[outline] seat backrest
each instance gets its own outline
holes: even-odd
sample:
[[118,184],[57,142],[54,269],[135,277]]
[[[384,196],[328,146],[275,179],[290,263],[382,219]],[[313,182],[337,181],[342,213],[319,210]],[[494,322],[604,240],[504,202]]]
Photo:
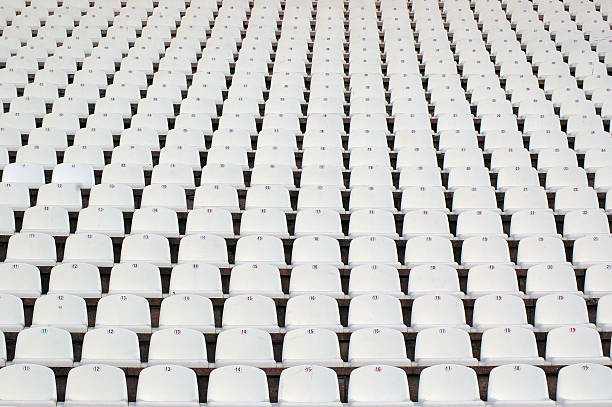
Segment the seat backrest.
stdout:
[[595,358],[603,356],[603,352],[599,332],[593,328],[582,326],[563,326],[551,330],[547,335],[546,348],[546,358],[565,357],[574,357]]
[[122,327],[133,330],[140,333],[144,330],[150,330],[151,320],[148,301],[143,297],[131,294],[112,294],[104,297],[99,300],[97,306],[95,323],[97,328],[106,327]]
[[387,359],[407,359],[407,353],[403,334],[398,330],[387,328],[364,328],[355,331],[351,334],[348,355],[349,362],[354,359],[358,359],[362,358],[375,360],[378,359],[382,360]]
[[435,327],[422,330],[417,335],[415,347],[415,359],[427,359],[431,358],[438,359],[444,358],[453,359],[460,359],[472,358],[472,349],[469,334],[464,330],[451,327]]
[[223,328],[242,327],[246,328],[250,327],[268,330],[277,330],[278,327],[275,302],[271,298],[259,295],[236,295],[225,300],[223,310],[222,324]]
[[211,234],[195,234],[184,236],[181,240],[179,245],[178,258],[178,263],[203,263],[218,266],[224,266],[229,264],[228,259],[227,245],[224,238]]
[[497,358],[505,358],[509,359],[516,358],[527,358],[538,359],[538,350],[535,336],[532,330],[516,326],[502,326],[485,330],[482,336],[480,359]]
[[586,401],[608,401],[612,400],[612,371],[609,367],[597,364],[587,363],[579,363],[564,367],[558,372],[557,391],[556,397],[559,402]]
[[425,369],[421,372],[419,383],[418,398],[420,402],[435,401],[443,402],[476,401],[480,400],[479,388],[476,373],[471,368],[463,366],[451,364],[440,364],[442,365],[432,366]]
[[205,332],[209,332],[213,331],[215,326],[212,302],[208,298],[195,294],[175,294],[163,299],[159,312],[159,324],[160,328],[168,328],[172,327],[177,328],[183,327]]
[[40,403],[44,405],[51,405],[56,403],[57,399],[56,385],[55,376],[53,370],[47,367],[35,364],[28,363],[24,364],[17,363],[0,369],[0,399],[7,401]]
[[530,401],[549,401],[548,387],[545,372],[540,368],[535,366],[522,364],[512,364],[496,367],[490,371],[489,378],[487,401],[521,401],[525,402]]
[[371,365],[358,368],[352,371],[350,376],[348,394],[348,403],[355,403],[366,402],[374,404],[378,402],[382,403],[387,402],[395,403],[410,402],[410,395],[406,373],[401,369],[396,367],[384,365]]
[[115,366],[125,367],[130,366],[140,366],[140,351],[138,337],[136,333],[128,329],[127,328],[98,328],[88,331],[85,335],[83,340],[81,362],[82,364],[91,363],[103,363]]
[[405,328],[403,320],[402,309],[399,299],[385,294],[372,294],[370,295],[361,295],[354,298],[350,302],[348,318],[348,325],[356,328],[370,326],[387,326],[399,329]]
[[116,367],[102,364],[77,366],[68,372],[65,391],[65,401],[73,403],[87,402],[94,403],[110,402],[119,403],[127,403],[128,400],[126,378],[122,369]]
[[196,373],[192,370],[183,366],[173,365],[159,365],[149,367],[142,370],[139,375],[136,396],[137,402],[163,402],[170,403],[175,402],[184,405],[191,405],[195,406],[199,405],[199,394]]
[[340,320],[340,315],[338,305],[335,299],[324,295],[304,294],[290,298],[287,302],[285,314],[285,326],[289,329],[308,327],[341,327]]
[[240,361],[248,365],[250,361],[266,361],[274,362],[274,357],[271,337],[269,333],[263,330],[254,328],[234,328],[223,330],[218,336],[216,345],[215,360],[217,364]]
[[263,370],[255,367],[244,365],[233,365],[216,368],[212,371],[209,377],[208,385],[207,398],[207,403],[237,403],[242,402],[265,403],[269,401],[268,385],[266,375]]
[[332,369],[320,366],[312,365],[302,365],[289,368],[282,371],[279,384],[278,393],[278,397],[279,403],[308,403],[314,405],[318,403],[340,403],[340,398],[337,377],[336,373]]
[[536,307],[534,319],[535,326],[550,327],[564,325],[583,325],[588,324],[589,320],[586,304],[584,299],[574,294],[550,294],[540,297],[536,302]]

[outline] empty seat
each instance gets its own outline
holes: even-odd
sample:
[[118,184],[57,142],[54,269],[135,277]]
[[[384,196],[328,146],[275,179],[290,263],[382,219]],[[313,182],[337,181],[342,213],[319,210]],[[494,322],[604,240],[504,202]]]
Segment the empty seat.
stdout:
[[45,295],[38,298],[35,303],[32,319],[32,326],[51,326],[63,329],[72,332],[86,332],[88,323],[87,312],[85,302],[82,298],[75,295],[67,294],[59,294],[55,295]]
[[464,365],[476,365],[477,361],[472,355],[472,349],[469,334],[464,330],[451,327],[426,328],[417,334],[415,349],[415,364],[428,366],[446,362]]
[[567,325],[578,326],[590,326],[586,304],[584,299],[574,294],[548,294],[537,299],[534,321],[535,328],[542,330],[548,330]]
[[161,404],[172,405],[178,405],[188,407],[195,407],[199,405],[199,396],[197,378],[194,371],[186,367],[175,365],[160,365],[148,367],[140,371],[136,393],[136,406],[150,407],[157,406]]
[[408,295],[416,297],[431,294],[448,294],[458,296],[464,296],[460,290],[459,285],[459,279],[455,268],[449,266],[432,264],[430,265],[422,265],[412,268],[410,272],[408,284]]
[[467,367],[455,364],[440,364],[440,365],[428,367],[421,372],[419,381],[418,396],[419,403],[423,405],[449,405],[472,406],[484,406],[484,404],[480,399],[479,388],[476,373],[471,369]]
[[75,406],[93,404],[98,405],[127,406],[128,402],[127,387],[125,375],[123,371],[117,367],[100,364],[94,365],[86,365],[75,367],[68,372],[66,383],[64,405],[69,406]]
[[492,369],[489,375],[487,398],[487,404],[494,406],[512,405],[547,406],[556,406],[555,402],[550,400],[548,390],[546,375],[542,369],[534,366],[522,364],[509,364]]
[[566,261],[565,248],[563,242],[560,238],[551,236],[530,236],[520,240],[517,252],[517,264],[522,267],[530,267],[538,264],[545,263],[549,264],[554,263],[563,263]]
[[341,406],[337,375],[332,369],[325,367],[313,365],[302,365],[284,369],[281,374],[278,390],[278,397],[279,407],[315,406],[338,407]]
[[35,298],[40,296],[41,292],[41,279],[39,269],[34,265],[23,263],[13,263],[6,261],[0,264],[0,292],[7,294],[11,294],[21,298]]
[[271,298],[259,295],[239,295],[228,298],[224,303],[222,322],[222,327],[225,329],[237,327],[240,328],[255,328],[265,330],[271,332],[277,332],[279,329],[277,319],[275,302]]
[[95,323],[97,328],[104,327],[117,327],[126,328],[140,333],[151,332],[151,321],[148,301],[143,297],[130,294],[115,294],[103,297],[98,301],[96,313],[96,319]]
[[518,295],[519,291],[517,275],[513,267],[506,265],[485,265],[474,266],[468,271],[467,287],[466,291],[467,295],[476,297],[486,295],[493,293],[506,294],[513,294]]
[[217,266],[223,266],[228,265],[228,255],[226,243],[222,237],[209,234],[196,234],[183,237],[180,242],[178,254],[178,263],[206,263]]
[[113,328],[98,328],[88,331],[83,338],[81,364],[94,364],[98,363],[121,367],[140,367],[140,348],[137,334],[131,330],[117,327]]
[[28,363],[24,364],[17,363],[0,369],[0,398],[3,404],[12,405],[28,405],[46,407],[56,406],[57,394],[55,376],[53,370],[48,367]]
[[25,322],[22,300],[18,297],[10,294],[0,294],[0,331],[5,332],[16,332],[21,330],[24,328]]
[[221,277],[219,268],[211,264],[195,262],[186,262],[176,265],[172,270],[169,291],[172,294],[196,294],[208,297],[218,297],[222,296],[221,281]]
[[446,294],[428,294],[419,297],[414,300],[411,313],[411,327],[417,331],[433,327],[452,327],[466,330],[470,328],[466,323],[462,300],[455,296]]
[[399,299],[386,294],[373,294],[371,295],[361,295],[354,298],[350,302],[348,318],[348,325],[351,330],[372,327],[386,327],[396,329],[404,332],[407,328],[403,321],[402,309]]
[[425,235],[412,238],[406,243],[405,256],[405,262],[408,267],[413,267],[422,264],[437,264],[455,266],[454,257],[451,241],[447,238],[436,236]]
[[497,293],[484,295],[477,298],[474,304],[473,317],[473,327],[477,330],[484,330],[495,327],[504,326],[517,326],[527,328],[531,328],[527,321],[527,316],[525,306],[521,298],[515,295]]
[[577,406],[581,405],[600,406],[604,406],[608,404],[612,401],[612,372],[610,368],[605,366],[589,363],[579,363],[564,367],[558,372],[556,399],[559,406]]
[[265,372],[258,368],[246,365],[234,365],[214,369],[210,374],[208,382],[207,399],[207,405],[215,407],[228,407],[238,405],[243,405],[263,407],[270,406],[267,380]]
[[537,297],[552,293],[567,293],[580,294],[577,289],[577,284],[574,270],[570,264],[540,264],[530,267],[527,273],[526,290],[526,294]]
[[342,332],[343,328],[340,322],[340,316],[338,306],[336,300],[325,295],[301,295],[290,298],[287,304],[285,315],[285,326],[287,330],[302,328],[323,328],[338,332]]
[[481,264],[511,265],[510,255],[507,242],[504,238],[497,236],[476,236],[464,240],[461,250],[461,263],[467,267],[471,267]]
[[282,355],[282,361],[285,366],[291,366],[300,365],[304,363],[326,366],[342,366],[343,362],[340,356],[340,349],[338,339],[336,333],[327,329],[315,328],[302,328],[292,330],[286,333],[284,337]]
[[385,328],[364,328],[353,332],[350,339],[349,347],[348,362],[353,366],[362,366],[370,364],[387,364],[397,366],[410,366],[411,363],[407,356],[405,343],[403,334],[395,329]]
[[59,328],[48,326],[43,327],[35,327],[24,329],[18,334],[15,346],[15,356],[13,360],[14,363],[32,363],[52,367],[72,367],[73,363],[73,352],[72,339],[68,331]]
[[167,238],[159,235],[146,233],[147,234],[135,234],[125,237],[122,243],[121,252],[121,260],[124,262],[141,262],[150,263],[160,267],[166,267],[170,266],[170,248]]
[[609,263],[612,246],[612,236],[608,235],[604,235],[602,236],[587,236],[577,239],[574,243],[572,258],[574,266],[578,268],[585,268],[593,265]]
[[488,329],[482,334],[482,338],[480,346],[480,363],[487,366],[493,366],[502,365],[508,363],[520,363],[534,365],[540,365],[544,364],[544,358],[538,357],[538,347],[536,341],[535,334],[531,330],[517,326],[499,326],[501,327]]
[[215,366],[223,366],[240,364],[261,367],[276,367],[276,363],[274,359],[271,336],[268,332],[259,329],[251,328],[236,328],[223,330],[218,336],[217,339],[215,355]]
[[410,395],[406,373],[401,369],[396,367],[385,365],[372,365],[358,368],[352,371],[350,376],[348,394],[348,401],[351,406],[371,407],[378,406],[409,406],[414,405],[410,399]]
[[241,237],[236,244],[235,255],[235,264],[248,263],[267,263],[279,266],[285,266],[285,256],[282,242],[279,237],[262,235],[252,235]]

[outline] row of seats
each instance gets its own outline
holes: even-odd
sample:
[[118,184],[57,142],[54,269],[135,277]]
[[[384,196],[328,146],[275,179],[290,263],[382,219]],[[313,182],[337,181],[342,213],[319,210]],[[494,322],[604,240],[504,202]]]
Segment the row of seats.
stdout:
[[[329,209],[308,209],[297,211],[290,235],[286,213],[276,208],[256,208],[248,209],[234,217],[230,211],[224,209],[201,208],[188,211],[184,235],[201,234],[212,234],[226,238],[234,238],[235,219],[240,218],[238,236],[269,235],[281,238],[328,235],[334,238],[345,238],[340,212]],[[356,209],[349,214],[347,238],[375,235],[398,239],[399,235],[396,231],[396,223],[401,220],[401,237],[408,239],[425,235],[452,238],[448,215],[443,210],[431,209],[407,211],[400,219],[390,211],[379,209]],[[69,211],[59,206],[48,206],[42,203],[25,209],[19,233],[39,232],[59,236],[69,236],[71,229]],[[131,218],[130,229],[131,234],[154,233],[170,238],[180,236],[180,226],[177,212],[166,207],[149,206],[134,210]],[[79,211],[75,233],[101,233],[111,237],[121,237],[125,235],[125,220],[122,212],[118,208],[89,206]],[[464,210],[457,215],[455,235],[459,240],[477,236],[496,236],[506,238],[500,213],[490,209]],[[550,236],[558,238],[556,219],[551,211],[543,209],[529,209],[513,213],[510,220],[510,239],[519,239],[534,236]],[[587,236],[610,234],[608,216],[602,209],[574,209],[563,215],[563,238],[576,239]],[[14,212],[10,208],[0,207],[3,217],[0,227],[0,234],[12,235],[16,232]]]
[[[473,328],[466,324],[466,316],[462,300],[454,294],[425,294],[414,299],[410,307],[410,331],[416,331],[439,326],[448,326],[478,332],[492,327],[507,326],[519,326],[540,331],[547,331],[565,325],[595,327],[590,321],[585,300],[574,294],[551,294],[542,296],[536,301],[533,325],[529,323],[524,302],[520,297],[508,294],[491,294],[476,298],[474,303],[472,321]],[[365,294],[352,298],[348,307],[348,321],[345,328],[341,323],[337,300],[324,294],[301,294],[289,299],[284,310],[284,329],[289,330],[301,328],[328,328],[338,332],[353,331],[366,327],[385,326],[407,332],[400,299],[387,294]],[[240,327],[255,327],[271,332],[280,332],[275,301],[269,297],[257,294],[238,294],[223,300],[223,315],[219,327],[225,329]],[[115,326],[132,329],[138,332],[151,332],[151,320],[149,303],[145,298],[128,292],[121,294],[112,294],[102,297],[97,303],[95,318],[95,327]],[[88,325],[86,301],[77,295],[62,293],[42,295],[34,303],[32,326],[55,326],[74,332],[86,332]],[[159,312],[159,328],[182,326],[191,327],[204,332],[215,332],[215,319],[211,300],[201,295],[190,293],[171,295],[162,300]],[[3,331],[21,331],[24,327],[24,312],[21,298],[8,294],[2,294],[0,301],[3,307],[0,320]],[[601,331],[608,331],[612,320],[611,295],[599,299],[595,324]],[[138,269],[129,273],[140,273]]]
[[[510,405],[538,406],[605,405],[612,402],[612,376],[608,367],[586,363],[562,367],[557,376],[556,403],[550,399],[545,372],[538,367],[520,364],[503,365],[491,370],[488,378],[487,405],[497,406]],[[347,393],[348,406],[413,406],[406,373],[399,368],[383,365],[371,365],[351,370]],[[139,372],[136,396],[136,406],[150,406],[162,404],[189,406],[201,406],[196,373],[188,368],[169,364],[145,368]],[[471,368],[452,364],[441,364],[424,369],[420,374],[417,394],[419,405],[442,405],[483,406],[476,374]],[[271,406],[266,373],[254,366],[232,365],[215,369],[210,373],[206,397],[208,406]],[[278,406],[342,406],[337,374],[332,369],[311,365],[301,365],[285,369],[281,373],[278,388]],[[72,368],[68,374],[64,405],[73,406],[86,404],[128,406],[128,399],[126,379],[123,370],[107,365],[93,364]],[[15,403],[31,402],[53,407],[57,401],[55,376],[51,369],[34,364],[18,364],[0,369],[0,399]]]
[[[6,259],[7,263],[25,263],[43,266],[55,266],[58,258],[55,239],[51,235],[39,232],[15,233],[9,238]],[[77,233],[66,237],[62,260],[69,262],[84,262],[103,267],[112,267],[114,259],[113,242],[109,236],[98,233]],[[138,233],[123,237],[120,253],[121,262],[145,262],[161,267],[171,267],[171,253],[169,239],[159,234]],[[458,267],[450,238],[436,235],[422,235],[406,240],[404,264],[409,268],[424,264],[438,264]],[[478,235],[464,239],[461,246],[460,262],[463,267],[468,268],[483,264],[513,265],[507,240],[499,236]],[[227,244],[223,238],[212,234],[193,234],[181,238],[178,250],[178,263],[202,262],[225,267],[229,266]],[[278,237],[258,234],[238,238],[235,248],[234,264],[265,263],[283,267],[286,263],[283,241]],[[348,253],[348,265],[352,267],[362,264],[385,264],[399,267],[398,252],[395,240],[381,235],[359,236],[351,240]],[[291,264],[327,264],[343,267],[339,241],[329,236],[310,235],[297,238],[292,243]],[[543,263],[566,263],[566,253],[563,240],[555,236],[537,235],[519,239],[516,264],[524,268]],[[575,240],[573,244],[572,263],[577,269],[610,262],[611,235],[589,235]]]
[[[450,326],[422,329],[416,336],[413,362],[408,358],[405,338],[400,331],[385,326],[383,320],[378,328],[364,328],[356,330],[351,334],[348,349],[347,363],[342,359],[337,335],[331,330],[323,328],[301,328],[291,330],[284,334],[281,361],[275,361],[271,335],[262,329],[244,327],[223,330],[216,338],[214,367],[241,364],[263,367],[291,366],[307,363],[333,367],[354,366],[381,363],[396,366],[427,366],[443,363],[451,363],[472,366],[494,366],[507,363],[520,363],[538,365],[564,365],[582,362],[611,365],[610,357],[604,355],[599,334],[595,329],[583,326],[565,326],[553,329],[547,334],[545,358],[539,356],[534,332],[516,325],[487,329],[482,335],[479,360],[474,357],[469,334],[463,330]],[[53,367],[70,367],[77,363],[73,355],[73,340],[67,330],[50,326],[23,329],[17,336],[12,363],[33,363]],[[87,332],[83,337],[80,364],[102,363],[122,367],[142,367],[138,335],[133,331],[118,327],[101,327]],[[182,325],[178,328],[168,328],[157,330],[151,335],[145,364],[173,363],[195,368],[209,366],[206,342],[202,333]],[[1,346],[0,363],[5,365],[7,357],[3,335],[0,331]]]

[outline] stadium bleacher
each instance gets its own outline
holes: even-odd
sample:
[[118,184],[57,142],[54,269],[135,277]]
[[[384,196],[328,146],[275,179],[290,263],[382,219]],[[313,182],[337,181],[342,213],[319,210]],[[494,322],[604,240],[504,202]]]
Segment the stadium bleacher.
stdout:
[[603,0],[0,0],[0,406],[319,406],[612,406],[612,135],[612,2]]

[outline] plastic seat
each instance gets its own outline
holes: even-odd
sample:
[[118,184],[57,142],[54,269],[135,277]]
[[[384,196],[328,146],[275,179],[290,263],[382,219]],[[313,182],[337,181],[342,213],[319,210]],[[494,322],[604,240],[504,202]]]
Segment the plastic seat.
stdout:
[[9,238],[5,262],[22,262],[40,266],[51,265],[55,265],[56,261],[56,251],[55,242],[52,236],[41,233],[32,232],[28,233],[22,233],[14,234]]
[[583,168],[577,167],[553,167],[548,170],[546,177],[546,189],[549,191],[557,191],[569,187],[587,187],[588,185],[587,175]]
[[34,364],[21,364],[17,363],[10,366],[0,369],[0,400],[9,405],[29,405],[45,407],[51,407],[56,405],[57,395],[55,376],[53,370],[47,367]]
[[556,226],[556,222],[553,214],[550,210],[544,209],[531,209],[527,210],[521,210],[513,213],[511,218],[510,227],[510,236],[517,239],[521,239],[531,236],[546,236],[559,237]]
[[163,236],[152,234],[134,234],[124,238],[121,250],[121,260],[124,262],[141,262],[150,263],[160,267],[166,267],[170,266],[170,250],[168,240]]
[[272,346],[272,341],[269,333],[260,329],[250,328],[236,328],[224,330],[218,335],[217,340],[215,356],[215,366],[223,366],[240,364],[261,367],[276,367]]
[[349,283],[349,296],[354,297],[366,294],[375,294],[380,293],[398,297],[404,297],[400,287],[399,275],[397,269],[391,266],[382,264],[363,264],[352,268]]
[[465,322],[465,312],[463,309],[463,302],[458,297],[451,295],[438,295],[428,294],[416,298],[412,304],[412,308],[410,326],[417,331],[433,327],[452,327],[466,330],[470,328]]
[[90,403],[98,405],[127,406],[128,402],[127,387],[125,375],[123,371],[117,367],[97,364],[98,365],[87,365],[75,367],[68,372],[66,383],[64,405],[69,406],[76,406]]
[[362,295],[352,298],[349,308],[348,326],[352,331],[363,328],[382,327],[386,327],[396,329],[400,331],[406,331],[407,328],[403,321],[401,305],[398,298],[385,294],[373,294],[371,295]]
[[364,328],[353,332],[350,340],[348,361],[353,366],[363,366],[371,364],[387,364],[397,366],[410,366],[411,363],[406,354],[406,348],[403,335],[398,330],[387,328]]
[[202,168],[201,181],[201,185],[210,184],[216,184],[232,186],[235,188],[244,188],[244,180],[241,166],[236,165],[222,164],[215,164],[211,165],[207,165]]
[[33,163],[10,163],[3,168],[2,179],[2,183],[18,184],[22,184],[29,188],[38,188],[45,183],[44,171],[42,165]]
[[444,196],[444,192],[442,188],[430,187],[423,186],[419,187],[409,187],[402,189],[401,210],[404,212],[408,212],[419,209],[435,211],[435,210],[443,212],[449,212]]
[[221,237],[210,234],[196,234],[186,236],[182,238],[179,246],[178,259],[179,263],[201,262],[219,266],[224,266],[228,265],[228,254],[225,240]]
[[49,326],[60,328],[72,332],[86,332],[88,323],[85,301],[80,297],[70,294],[52,294],[39,297],[35,302],[32,320],[32,327]]
[[348,401],[350,406],[370,407],[379,406],[409,406],[414,405],[410,399],[410,394],[406,374],[402,369],[395,367],[386,365],[380,366],[365,366],[352,371],[350,377],[348,393]]
[[298,211],[304,209],[314,209],[318,208],[323,209],[330,209],[340,212],[344,212],[341,193],[339,188],[334,186],[315,185],[300,187],[298,195],[297,208]]
[[342,366],[343,364],[340,354],[339,342],[336,333],[327,329],[319,328],[300,328],[289,331],[285,335],[285,339],[283,343],[282,359],[285,366],[295,366],[307,362],[315,365],[330,366]]
[[122,367],[140,367],[140,353],[137,334],[130,330],[116,327],[114,328],[99,328],[88,331],[85,335],[83,340],[81,362],[83,364],[99,363]]
[[241,264],[232,268],[229,285],[229,295],[253,294],[257,294],[266,296],[279,298],[284,296],[281,286],[280,274],[278,268],[269,264]]
[[326,209],[308,209],[298,211],[295,221],[294,234],[297,237],[312,235],[323,235],[338,238],[344,237],[342,230],[340,217],[337,211]]
[[202,295],[206,297],[218,297],[222,296],[220,270],[215,266],[207,263],[191,262],[187,262],[176,265],[173,269],[170,279],[170,293],[181,294],[195,294]]
[[556,400],[559,406],[577,406],[581,405],[603,406],[610,403],[612,399],[612,377],[610,368],[605,366],[589,363],[579,363],[564,367],[558,372]]
[[440,365],[428,367],[421,372],[419,381],[418,398],[420,404],[427,406],[443,405],[472,406],[484,406],[484,403],[480,399],[478,382],[475,371],[467,367],[455,364],[440,364]]
[[580,295],[577,289],[577,284],[574,269],[569,264],[538,264],[529,268],[527,273],[526,288],[526,294],[532,296],[538,297],[544,295],[553,293],[558,294],[568,293]]
[[415,347],[415,363],[424,366],[436,365],[444,361],[465,365],[474,365],[478,363],[472,355],[471,345],[469,336],[466,331],[460,329],[449,327],[439,327],[437,328],[430,328],[420,331],[417,335]]
[[275,209],[262,208],[260,209],[249,209],[242,213],[240,228],[240,233],[242,236],[255,235],[269,235],[279,237],[289,237],[289,236],[285,214],[279,210]]
[[585,300],[577,295],[569,294],[558,295],[556,294],[550,294],[537,299],[534,321],[534,325],[536,329],[547,331],[558,327],[567,325],[578,326],[592,326],[589,321]]
[[187,367],[176,365],[166,365],[164,364],[145,368],[141,371],[138,378],[138,385],[136,393],[136,406],[143,407],[150,407],[157,406],[161,404],[168,404],[187,407],[195,407],[199,405],[199,396],[197,380],[195,372]]
[[485,330],[482,336],[481,347],[481,365],[496,366],[508,363],[516,363],[532,365],[540,365],[544,364],[544,359],[538,356],[538,350],[535,335],[531,330],[518,326],[501,326]]
[[236,245],[235,258],[235,264],[248,263],[267,263],[279,266],[285,265],[284,252],[282,241],[278,238],[273,236],[257,235],[240,237]]
[[565,214],[574,210],[583,209],[596,209],[599,207],[599,203],[596,192],[592,188],[586,187],[566,187],[556,191],[555,196],[554,208],[557,213]]
[[487,404],[494,406],[502,406],[509,402],[511,405],[550,406],[556,406],[555,402],[550,400],[548,390],[546,375],[542,369],[537,367],[523,364],[510,364],[494,368],[489,375],[489,380],[487,396]]
[[72,340],[69,332],[55,327],[48,326],[44,327],[34,327],[25,329],[19,332],[15,346],[15,356],[13,360],[14,363],[33,363],[50,367],[72,367],[73,363],[73,353]]
[[[207,395],[207,405],[215,407],[228,407],[238,405],[244,405],[262,407],[270,406],[267,380],[265,372],[258,368],[246,365],[234,365],[217,368],[212,371],[209,377]],[[235,391],[240,388],[239,392]]]
[[24,210],[30,207],[30,202],[29,189],[26,184],[1,182],[0,185],[0,205],[13,210],[16,211]]
[[506,237],[503,231],[501,216],[495,211],[485,210],[467,210],[460,213],[457,218],[456,232],[456,236],[461,239],[477,236]]
[[530,267],[542,263],[563,263],[566,261],[565,248],[561,239],[553,236],[530,236],[520,240],[517,252],[517,264],[522,267]]
[[207,184],[196,188],[194,197],[193,208],[209,207],[229,210],[230,211],[239,211],[238,196],[236,189],[232,186],[216,184]]
[[612,238],[608,235],[601,236],[587,236],[577,239],[574,243],[572,258],[574,266],[578,268],[586,268],[593,265],[602,264],[606,264],[610,262],[610,250],[612,246]]
[[524,187],[512,187],[505,191],[504,198],[504,211],[511,213],[523,210],[532,209],[549,209],[546,191],[541,187],[531,187],[528,186]]
[[287,303],[285,318],[285,326],[287,330],[306,328],[322,328],[331,330],[337,332],[342,332],[343,328],[340,322],[340,316],[338,306],[335,299],[324,295],[305,294],[292,297]]
[[278,185],[257,185],[248,188],[245,203],[245,210],[263,208],[277,209],[284,212],[290,211],[292,210],[289,193],[287,189]]
[[27,209],[24,213],[22,228],[22,233],[34,232],[43,233],[56,236],[67,236],[70,232],[70,228],[67,210],[61,207],[55,206],[38,206],[38,205]]
[[341,406],[337,377],[336,373],[332,369],[325,367],[313,365],[302,365],[289,368],[282,371],[279,384],[278,393],[278,398],[279,406],[284,407],[310,406],[337,407]]
[[426,235],[428,236],[420,236],[407,240],[405,252],[405,262],[408,267],[412,267],[424,264],[429,264],[433,263],[443,265],[455,266],[454,257],[451,243],[449,239],[443,237]]
[[214,318],[211,300],[200,295],[192,294],[177,294],[165,298],[162,302],[160,309],[159,320],[159,324],[160,328],[186,328],[203,332],[214,332]]
[[547,334],[546,349],[546,360],[555,365],[565,365],[579,362],[610,364],[610,357],[604,357],[599,333],[593,328],[581,326],[573,326],[564,326],[553,329]]
[[460,290],[458,277],[456,269],[450,266],[430,264],[431,265],[420,265],[411,269],[408,284],[408,295],[414,297],[433,294],[445,294],[462,297],[463,293]]
[[602,297],[612,293],[612,278],[608,270],[612,269],[612,264],[598,264],[588,267],[585,272],[584,294],[589,297]]
[[148,301],[143,297],[131,294],[112,294],[99,299],[96,312],[96,328],[115,327],[126,328],[138,333],[146,333],[151,332],[151,321]]
[[224,303],[222,325],[223,329],[227,329],[236,327],[243,328],[253,328],[265,330],[271,332],[278,332],[279,329],[276,314],[276,308],[274,302],[271,298],[259,295],[238,295],[228,298]]

